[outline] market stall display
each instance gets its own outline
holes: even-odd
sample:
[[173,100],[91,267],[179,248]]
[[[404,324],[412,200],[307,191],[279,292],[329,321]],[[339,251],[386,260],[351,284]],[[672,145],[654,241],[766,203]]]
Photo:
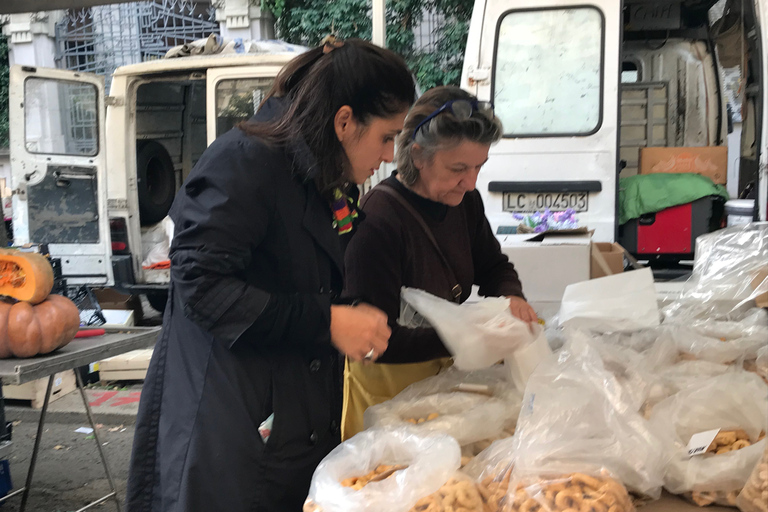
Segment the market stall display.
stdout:
[[[476,304],[446,307],[445,302],[416,290],[404,290],[405,307],[412,317],[435,327],[457,363],[441,373],[411,385],[393,399],[367,409],[364,419],[367,430],[342,445],[388,444],[380,432],[407,432],[416,439],[447,434],[461,449],[461,462],[431,468],[429,485],[409,481],[412,461],[355,452],[355,470],[333,473],[321,464],[315,475],[316,481],[343,481],[367,494],[386,484],[396,497],[409,485],[407,497],[372,506],[368,501],[320,506],[317,491],[308,501],[316,511],[435,512],[633,512],[639,504],[660,498],[663,489],[697,506],[739,506],[743,512],[768,512],[768,311],[757,306],[755,299],[768,290],[768,282],[755,282],[754,273],[768,263],[768,225],[748,225],[708,235],[701,241],[694,274],[681,297],[660,310],[648,300],[615,305],[597,296],[600,283],[583,288],[592,296],[573,295],[563,317],[568,320],[543,334],[537,329],[525,331],[508,318],[504,299],[485,299]],[[645,295],[648,276],[636,275],[635,288]],[[546,338],[557,351],[533,349]],[[525,351],[537,352],[529,366]],[[631,322],[633,304],[642,304]],[[520,371],[520,360],[529,367]],[[337,498],[348,496],[335,490]]]

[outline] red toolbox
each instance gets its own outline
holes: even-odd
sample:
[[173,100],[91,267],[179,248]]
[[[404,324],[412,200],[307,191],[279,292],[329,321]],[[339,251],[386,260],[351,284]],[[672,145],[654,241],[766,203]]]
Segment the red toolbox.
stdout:
[[619,243],[632,254],[639,259],[678,261],[693,258],[696,237],[720,229],[724,218],[724,199],[718,196],[708,196],[693,202],[668,208],[658,212],[644,215],[632,220],[619,227]]

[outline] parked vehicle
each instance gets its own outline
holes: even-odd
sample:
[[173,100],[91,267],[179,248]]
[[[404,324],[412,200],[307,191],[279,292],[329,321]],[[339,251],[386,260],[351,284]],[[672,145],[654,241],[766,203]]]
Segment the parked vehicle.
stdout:
[[768,2],[757,0],[720,2],[721,16],[709,12],[716,0],[681,0],[648,2],[643,0],[597,0],[587,3],[577,0],[478,0],[475,4],[466,50],[461,86],[486,101],[493,101],[505,128],[505,138],[491,149],[490,158],[478,180],[489,220],[498,233],[509,232],[517,223],[512,214],[545,210],[576,210],[581,224],[595,230],[596,241],[614,241],[618,235],[617,202],[619,177],[637,174],[640,148],[655,146],[725,146],[729,127],[721,71],[723,58],[729,58],[728,67],[741,64],[744,96],[739,191],[747,195],[751,186],[756,202],[755,219],[765,220],[768,204],[766,102],[764,79],[766,34],[762,26],[768,19]]
[[275,43],[271,52],[209,55],[156,60],[117,68],[111,78],[110,94],[105,97],[103,76],[71,71],[17,66],[11,68],[11,137],[14,243],[46,242],[52,255],[61,259],[65,278],[72,285],[113,286],[128,293],[146,293],[155,307],[162,308],[170,276],[168,269],[144,268],[143,263],[162,230],[158,224],[165,218],[178,189],[206,147],[221,134],[252,115],[280,69],[303,48]]

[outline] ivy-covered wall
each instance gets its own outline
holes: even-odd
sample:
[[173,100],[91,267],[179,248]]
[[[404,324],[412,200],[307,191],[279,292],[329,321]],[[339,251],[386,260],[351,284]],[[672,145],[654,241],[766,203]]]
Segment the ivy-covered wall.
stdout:
[[[460,79],[462,62],[474,0],[387,0],[387,46],[404,57],[416,75],[419,84],[424,90],[437,85],[458,85]],[[275,15],[278,37],[292,43],[315,46],[327,35],[331,33],[343,38],[356,37],[370,39],[372,30],[371,13],[371,0],[335,0],[331,2],[324,0],[262,0],[262,8],[270,11]],[[416,48],[414,29],[421,22],[424,12],[436,13],[443,21],[435,31],[435,49]]]

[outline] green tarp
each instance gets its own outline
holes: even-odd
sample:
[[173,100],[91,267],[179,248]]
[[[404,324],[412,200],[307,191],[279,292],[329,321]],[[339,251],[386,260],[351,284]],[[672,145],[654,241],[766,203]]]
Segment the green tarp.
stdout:
[[707,196],[718,195],[727,200],[729,196],[725,187],[715,184],[708,178],[697,174],[687,173],[677,174],[658,173],[654,174],[640,175],[620,179],[619,188],[619,224],[623,224],[644,214],[657,212],[673,206],[689,203]]

